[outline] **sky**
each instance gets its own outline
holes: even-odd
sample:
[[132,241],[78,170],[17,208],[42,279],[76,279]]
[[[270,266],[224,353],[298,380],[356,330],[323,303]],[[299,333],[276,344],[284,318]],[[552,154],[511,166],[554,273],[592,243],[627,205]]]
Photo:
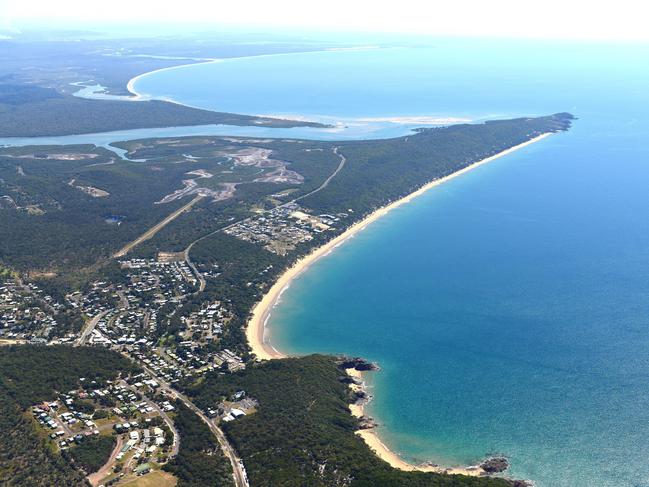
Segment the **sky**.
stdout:
[[464,36],[636,41],[649,41],[649,9],[643,1],[633,0],[544,0],[540,1],[520,0],[342,0],[184,0],[180,2],[168,2],[156,0],[113,0],[97,3],[84,0],[0,0],[0,31],[18,30],[28,22],[39,21],[51,27],[96,24],[101,22],[214,24],[271,28],[299,28],[361,32],[398,33],[438,36]]

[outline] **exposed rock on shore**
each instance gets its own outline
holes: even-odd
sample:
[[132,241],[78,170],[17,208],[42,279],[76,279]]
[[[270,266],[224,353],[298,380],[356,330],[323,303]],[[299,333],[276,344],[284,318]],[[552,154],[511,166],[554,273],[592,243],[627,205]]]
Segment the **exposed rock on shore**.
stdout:
[[490,473],[497,473],[505,471],[509,467],[509,463],[507,459],[503,457],[492,457],[483,462],[480,466],[485,472]]
[[359,429],[370,429],[374,428],[379,425],[378,424],[373,418],[369,416],[364,415],[359,418]]
[[379,370],[378,365],[359,357],[352,358],[346,357],[340,357],[339,367],[342,369],[354,369],[360,371],[374,371]]

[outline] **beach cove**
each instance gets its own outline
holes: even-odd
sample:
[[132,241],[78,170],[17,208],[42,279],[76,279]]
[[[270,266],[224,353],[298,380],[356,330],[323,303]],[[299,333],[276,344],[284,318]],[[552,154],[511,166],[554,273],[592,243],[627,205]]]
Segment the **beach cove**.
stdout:
[[495,155],[476,162],[454,173],[427,183],[416,191],[392,203],[376,210],[322,246],[317,248],[311,253],[301,258],[279,278],[253,310],[252,317],[247,326],[246,333],[250,347],[258,359],[267,360],[286,357],[287,356],[273,347],[266,333],[267,322],[273,309],[277,304],[282,294],[290,285],[292,281],[309,268],[309,266],[321,258],[326,256],[346,241],[375,221],[394,209],[409,202],[431,189],[466,173],[474,169],[543,139],[552,134],[546,133],[526,142],[510,148]]
[[[468,172],[539,141],[552,134],[546,133],[526,142],[510,148],[495,155],[476,162],[448,176],[429,182],[416,191],[398,200],[375,211],[308,255],[301,258],[280,277],[254,308],[246,329],[246,335],[253,354],[260,360],[269,360],[288,357],[273,346],[267,328],[267,324],[273,309],[278,303],[283,293],[299,275],[305,271],[316,261],[328,255],[338,247],[371,224],[391,211],[409,202],[428,191]],[[484,475],[488,474],[480,466],[458,467],[449,467],[430,465],[414,465],[407,462],[387,447],[374,429],[362,429],[357,432],[377,455],[394,467],[402,470],[471,475]],[[353,404],[349,406],[353,415],[361,419],[365,414],[363,404]],[[361,380],[363,376],[358,370],[348,369],[349,374]]]

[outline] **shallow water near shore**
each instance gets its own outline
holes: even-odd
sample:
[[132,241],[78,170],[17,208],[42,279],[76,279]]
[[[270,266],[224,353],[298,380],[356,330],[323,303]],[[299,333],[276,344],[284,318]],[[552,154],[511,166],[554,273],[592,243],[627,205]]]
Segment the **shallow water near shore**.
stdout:
[[359,355],[378,362],[383,369],[370,378],[375,397],[367,410],[382,424],[379,431],[386,444],[409,460],[454,465],[475,463],[490,454],[505,454],[512,461],[511,476],[535,480],[538,487],[649,487],[649,120],[649,46],[561,44],[475,40],[445,40],[427,47],[314,53],[241,59],[164,71],[138,79],[136,90],[200,107],[247,114],[302,114],[308,118],[343,119],[419,116],[485,119],[569,111],[580,117],[571,131],[553,136],[450,181],[384,216],[322,259],[293,282],[270,317],[271,342],[280,350],[291,353],[327,352]]
[[454,67],[442,66],[428,86],[431,93],[452,91],[444,101],[447,115],[572,111],[580,118],[569,133],[556,135],[438,187],[373,224],[294,281],[269,319],[271,339],[276,348],[293,353],[327,352],[360,355],[379,362],[383,369],[371,378],[375,398],[367,410],[383,424],[379,432],[389,446],[411,461],[429,460],[450,465],[473,463],[490,454],[506,454],[512,462],[511,475],[535,480],[539,487],[639,486],[649,484],[649,253],[649,152],[646,142],[649,131],[649,102],[641,85],[649,80],[649,68],[635,65],[641,50],[577,46],[564,52],[530,46],[534,61],[509,50],[512,59],[504,62],[487,57],[474,65],[479,52],[448,47],[458,57]]

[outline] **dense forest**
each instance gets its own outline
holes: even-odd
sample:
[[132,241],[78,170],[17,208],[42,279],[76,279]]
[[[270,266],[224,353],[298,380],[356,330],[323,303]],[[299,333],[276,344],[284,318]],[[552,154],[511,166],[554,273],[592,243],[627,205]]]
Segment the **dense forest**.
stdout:
[[96,348],[56,346],[49,347],[26,345],[3,347],[0,354],[0,426],[4,434],[0,436],[0,485],[15,486],[87,486],[84,475],[61,456],[48,447],[44,437],[37,433],[33,419],[24,413],[25,409],[36,403],[55,398],[58,391],[66,391],[79,387],[79,378],[84,377],[89,381],[102,381],[113,378],[121,371],[127,373],[137,369],[133,364],[115,352]]
[[105,132],[133,129],[216,124],[266,126],[285,128],[299,126],[323,126],[316,123],[267,118],[203,110],[163,101],[154,100],[133,102],[117,100],[95,100],[60,94],[55,89],[0,83],[0,137],[19,137],[52,136]]
[[438,128],[422,129],[417,134],[393,139],[342,142],[338,144],[348,161],[343,172],[331,182],[325,190],[307,198],[301,202],[317,212],[333,212],[354,209],[355,213],[362,215],[414,191],[425,183],[448,175],[480,160],[527,141],[544,133],[561,131],[570,127],[573,116],[564,112],[550,116],[494,121],[478,124],[462,124]]
[[179,455],[164,466],[164,470],[171,472],[178,478],[178,487],[202,487],[208,485],[217,485],[221,487],[233,486],[232,468],[228,460],[223,453],[213,434],[205,423],[192,411],[181,402],[176,402],[177,413],[174,419],[174,423],[179,432],[181,438]]
[[253,486],[322,486],[343,485],[368,487],[375,486],[461,486],[508,487],[516,484],[503,479],[454,476],[416,472],[405,472],[394,469],[376,456],[355,432],[359,428],[358,421],[349,412],[350,393],[348,387],[341,379],[345,374],[338,366],[334,357],[314,355],[308,357],[275,360],[252,366],[241,372],[226,375],[212,374],[198,384],[188,385],[186,391],[200,408],[210,407],[239,390],[245,390],[248,396],[260,401],[256,413],[223,425],[227,436],[242,457]]

